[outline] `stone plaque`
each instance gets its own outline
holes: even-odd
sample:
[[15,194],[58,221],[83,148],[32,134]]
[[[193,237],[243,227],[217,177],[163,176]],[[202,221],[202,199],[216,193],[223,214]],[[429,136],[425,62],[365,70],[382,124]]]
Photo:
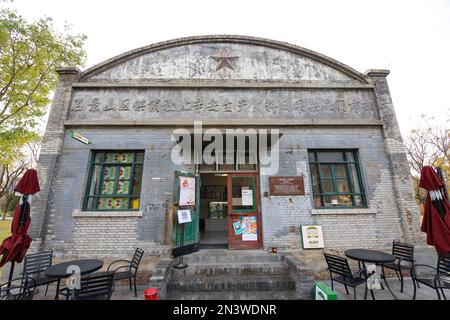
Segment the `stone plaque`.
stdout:
[[173,90],[163,89],[130,88],[108,89],[77,88],[74,92],[70,107],[69,120],[127,120],[160,119],[164,120],[183,119],[214,120],[233,119],[282,119],[289,120],[296,119],[361,120],[378,119],[378,115],[372,92],[368,90],[241,90],[218,89],[214,90],[200,89],[196,90],[190,89]]
[[292,196],[305,195],[304,184],[304,180],[302,176],[287,176],[283,177],[279,176],[275,176],[273,177],[269,177],[270,196]]

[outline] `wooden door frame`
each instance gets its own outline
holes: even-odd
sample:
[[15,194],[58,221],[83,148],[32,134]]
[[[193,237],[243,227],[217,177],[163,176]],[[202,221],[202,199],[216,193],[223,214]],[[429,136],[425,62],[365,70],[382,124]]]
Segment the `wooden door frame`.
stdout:
[[[259,172],[231,172],[233,173],[228,173],[227,180],[228,222],[228,248],[234,250],[257,249],[261,249],[263,245],[262,218],[260,204],[259,179]],[[255,208],[254,213],[250,212],[246,212],[234,214],[232,212],[232,177],[253,177],[254,186],[254,190]],[[243,245],[242,248],[236,247],[232,248],[232,242],[234,242],[233,237],[234,235],[233,222],[232,216],[256,216],[257,224],[257,229],[258,241],[240,242],[248,245],[248,247]]]

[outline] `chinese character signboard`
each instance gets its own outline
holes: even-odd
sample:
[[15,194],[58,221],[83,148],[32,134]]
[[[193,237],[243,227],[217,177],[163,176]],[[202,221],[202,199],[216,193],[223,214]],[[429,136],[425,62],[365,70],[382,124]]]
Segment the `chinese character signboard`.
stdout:
[[318,225],[303,225],[302,227],[301,225],[301,230],[303,246],[304,249],[315,249],[324,248],[324,244],[322,226]]
[[269,177],[270,196],[296,196],[305,195],[304,185],[304,181],[302,176],[293,176],[289,177],[287,176],[283,177],[279,176]]

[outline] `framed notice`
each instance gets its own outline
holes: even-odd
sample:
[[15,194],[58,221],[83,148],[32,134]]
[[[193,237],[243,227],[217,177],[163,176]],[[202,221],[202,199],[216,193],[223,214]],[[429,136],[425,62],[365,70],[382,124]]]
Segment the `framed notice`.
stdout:
[[322,226],[320,225],[302,225],[301,227],[301,231],[303,247],[305,249],[317,249],[324,248],[324,244]]
[[269,184],[270,196],[296,196],[305,195],[304,182],[303,176],[273,176],[269,178]]
[[179,176],[179,185],[180,189],[179,202],[179,206],[194,206],[195,204],[195,193],[196,189],[195,180],[196,182],[195,177]]
[[180,224],[192,222],[190,210],[179,210],[177,211],[178,219],[178,223]]

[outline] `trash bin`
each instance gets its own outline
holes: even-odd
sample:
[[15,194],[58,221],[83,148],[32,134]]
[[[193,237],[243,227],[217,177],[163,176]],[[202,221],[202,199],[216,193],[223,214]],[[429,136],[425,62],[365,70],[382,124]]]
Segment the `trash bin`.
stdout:
[[144,300],[157,300],[157,289],[155,288],[150,288],[144,291]]

